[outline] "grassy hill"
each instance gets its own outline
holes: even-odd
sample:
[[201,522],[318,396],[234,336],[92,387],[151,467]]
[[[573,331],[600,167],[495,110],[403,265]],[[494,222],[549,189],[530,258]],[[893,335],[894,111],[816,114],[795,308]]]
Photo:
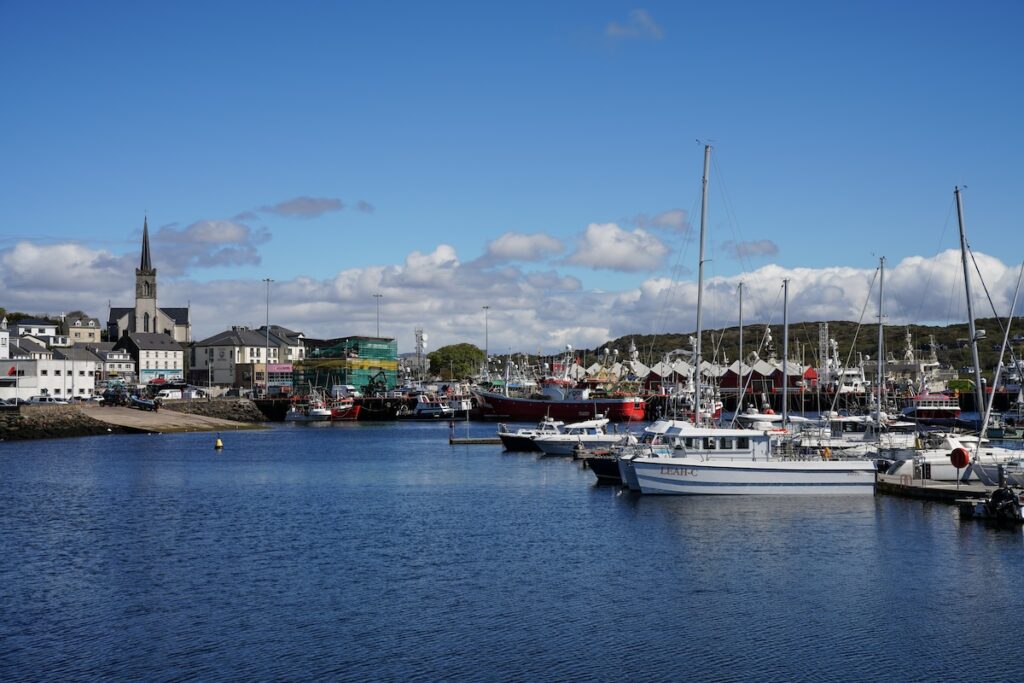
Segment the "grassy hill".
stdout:
[[[918,354],[927,352],[931,337],[934,337],[938,359],[943,364],[959,369],[972,366],[967,323],[944,326],[912,325],[884,326],[885,351],[899,358],[904,354],[906,330],[909,326],[913,346]],[[586,355],[591,358],[603,348],[618,349],[620,358],[625,358],[631,341],[636,344],[643,362],[652,364],[660,360],[666,352],[676,349],[688,349],[691,332],[659,335],[629,335],[609,341],[597,349],[587,350]],[[877,352],[877,325],[862,325],[859,330],[856,323],[844,321],[828,321],[829,337],[837,340],[840,356],[845,360],[854,347],[853,362],[857,361],[857,352],[874,360]],[[790,359],[802,360],[804,364],[817,366],[819,322],[790,323]],[[702,340],[702,355],[707,360],[727,358],[730,363],[738,358],[739,329],[735,327],[705,331]],[[989,373],[995,369],[1003,334],[995,317],[977,320],[976,329],[986,331],[987,337],[978,345],[982,370]],[[761,343],[765,328],[764,324],[744,326],[744,356],[756,350]],[[770,326],[777,356],[781,358],[783,345],[781,324]],[[1024,352],[1024,344],[1011,344],[1018,358]],[[1016,325],[1018,335],[1024,331]]]

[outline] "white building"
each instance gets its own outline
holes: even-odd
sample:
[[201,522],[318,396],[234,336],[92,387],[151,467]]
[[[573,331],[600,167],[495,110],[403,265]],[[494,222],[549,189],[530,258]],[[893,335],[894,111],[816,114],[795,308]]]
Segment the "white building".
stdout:
[[123,350],[129,354],[136,365],[139,383],[147,383],[157,379],[182,381],[185,375],[184,360],[184,351],[181,345],[168,335],[152,333],[129,333],[121,337],[114,346],[114,350]]

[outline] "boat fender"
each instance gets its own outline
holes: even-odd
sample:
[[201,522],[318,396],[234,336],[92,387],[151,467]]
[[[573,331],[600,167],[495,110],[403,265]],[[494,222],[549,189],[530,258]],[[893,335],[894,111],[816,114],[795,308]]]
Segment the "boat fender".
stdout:
[[959,447],[952,450],[950,454],[950,460],[952,465],[958,470],[967,467],[970,461],[970,457],[968,452],[965,448]]
[[828,460],[831,456],[831,450],[829,447],[825,447],[823,451],[823,455],[824,459]]

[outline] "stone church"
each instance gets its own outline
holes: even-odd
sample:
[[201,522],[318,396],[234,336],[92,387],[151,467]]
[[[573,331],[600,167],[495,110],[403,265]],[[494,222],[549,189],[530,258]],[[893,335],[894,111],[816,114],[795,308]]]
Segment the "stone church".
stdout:
[[111,308],[107,323],[108,337],[109,341],[115,341],[125,334],[146,333],[167,334],[179,343],[191,343],[190,308],[159,308],[157,302],[157,271],[152,265],[150,251],[147,217],[144,221],[141,260],[140,265],[135,271],[135,308]]

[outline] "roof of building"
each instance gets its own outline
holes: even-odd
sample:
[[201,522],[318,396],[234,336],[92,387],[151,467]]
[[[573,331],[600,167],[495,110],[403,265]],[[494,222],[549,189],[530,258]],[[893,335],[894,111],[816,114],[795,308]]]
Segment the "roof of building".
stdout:
[[17,326],[52,326],[56,327],[60,324],[53,321],[37,319],[23,319],[14,324]]
[[54,359],[61,359],[98,362],[102,360],[96,353],[84,348],[68,347],[70,348],[54,349]]
[[144,226],[140,270],[147,271],[152,270],[148,230],[148,215],[144,219]]
[[115,349],[123,348],[128,343],[140,349],[149,350],[164,350],[182,352],[182,346],[169,335],[157,333],[131,333],[123,336],[115,345]]
[[[242,326],[236,326],[193,344],[197,347],[213,347],[220,346],[243,347],[261,347],[267,344],[267,338],[265,325],[259,332]],[[288,345],[296,345],[296,341],[284,338],[276,334],[276,330],[271,325],[270,342],[273,346]]]
[[188,307],[177,307],[175,308],[160,308],[160,311],[172,319],[177,324],[185,325],[189,324],[190,310]]

